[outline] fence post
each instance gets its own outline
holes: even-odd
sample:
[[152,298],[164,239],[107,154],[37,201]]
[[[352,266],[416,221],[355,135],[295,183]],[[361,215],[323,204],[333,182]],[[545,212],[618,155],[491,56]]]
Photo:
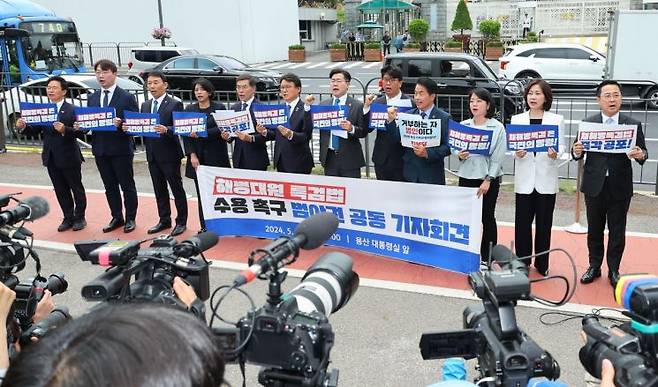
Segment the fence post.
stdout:
[[94,62],[93,58],[92,49],[92,44],[94,43],[89,43],[89,53],[90,63],[92,66]]
[[581,158],[578,162],[578,170],[576,184],[576,205],[574,217],[574,222],[572,225],[565,227],[565,231],[575,234],[583,234],[587,233],[587,228],[583,226],[580,222],[581,204],[581,195],[580,188],[583,171],[583,162],[584,158]]
[[117,65],[119,66],[123,65],[121,63],[121,58],[120,47],[119,43],[116,44],[117,54],[117,61],[118,61]]

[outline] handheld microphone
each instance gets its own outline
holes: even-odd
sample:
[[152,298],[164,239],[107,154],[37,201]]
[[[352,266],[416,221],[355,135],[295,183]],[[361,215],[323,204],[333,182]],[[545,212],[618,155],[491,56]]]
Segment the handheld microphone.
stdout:
[[173,247],[174,254],[180,257],[186,257],[186,258],[197,255],[211,248],[217,244],[219,239],[216,233],[211,231],[206,231],[183,241]]
[[16,207],[0,212],[0,227],[6,225],[12,225],[23,220],[28,220],[33,221],[42,217],[49,212],[49,205],[47,201],[40,197],[35,196],[33,197],[29,197],[19,203]]
[[277,238],[274,242],[262,249],[266,254],[254,264],[247,269],[242,271],[235,279],[233,283],[235,287],[248,283],[260,275],[269,271],[278,269],[285,264],[281,262],[290,255],[297,256],[300,248],[307,250],[315,249],[323,244],[338,228],[338,220],[332,213],[324,212],[312,216],[304,220],[298,225],[292,238],[282,237]]

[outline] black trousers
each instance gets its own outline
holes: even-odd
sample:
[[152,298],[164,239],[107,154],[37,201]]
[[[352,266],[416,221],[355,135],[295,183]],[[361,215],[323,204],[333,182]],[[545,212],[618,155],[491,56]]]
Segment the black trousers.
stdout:
[[[490,251],[491,247],[497,245],[497,226],[495,216],[495,209],[500,187],[500,177],[490,181],[490,187],[486,194],[483,196],[482,219],[483,228],[480,253],[482,262],[487,262],[489,259]],[[482,184],[483,180],[479,179],[467,179],[459,177],[459,186],[464,187],[472,187],[477,188]]]
[[337,156],[333,150],[328,150],[327,153],[325,162],[324,171],[326,176],[334,176],[354,178],[361,178],[361,168],[346,169],[340,168],[338,164]]
[[399,165],[384,164],[382,165],[375,164],[375,172],[377,180],[394,181],[405,181],[403,171],[403,166],[401,159]]
[[390,54],[390,49],[391,45],[390,43],[388,44],[383,44],[383,54],[385,55]]
[[186,196],[182,183],[181,172],[181,163],[179,162],[167,163],[149,162],[148,165],[155,193],[160,221],[167,223],[171,223],[171,213],[169,192],[167,188],[167,183],[172,191],[177,212],[177,216],[175,220],[176,224],[183,225],[187,224],[188,210]]
[[612,197],[611,192],[614,188],[610,186],[607,179],[606,180],[603,187],[598,196],[591,196],[585,195],[586,210],[588,225],[587,243],[589,252],[589,263],[591,267],[600,268],[602,264],[604,253],[604,231],[607,220],[608,229],[607,262],[609,271],[618,272],[625,246],[625,233],[627,218],[631,197],[619,199]]
[[56,194],[57,199],[63,214],[64,220],[71,221],[84,219],[87,203],[85,189],[82,182],[81,170],[81,166],[70,168],[58,168],[53,165],[48,165],[47,169]]
[[124,155],[122,156],[96,156],[95,161],[104,185],[106,197],[111,213],[112,217],[116,219],[124,219],[120,187],[123,192],[123,206],[125,206],[125,219],[135,221],[138,204],[137,191],[135,185],[133,167],[133,155]]
[[[550,249],[551,237],[551,231],[556,198],[556,194],[541,194],[534,190],[529,194],[516,194],[515,223],[515,248],[517,257],[526,257],[533,254],[532,228],[533,219],[535,222],[534,252],[538,253],[546,251]],[[534,265],[539,271],[546,272],[549,267],[549,253],[537,255],[535,258]],[[523,259],[527,266],[531,263],[531,258]]]
[[202,204],[200,198],[200,190],[198,182],[198,178],[193,178],[193,179],[195,186],[197,196],[198,208],[198,212],[199,218],[200,228],[205,230],[206,228],[205,219],[203,215],[202,208]]

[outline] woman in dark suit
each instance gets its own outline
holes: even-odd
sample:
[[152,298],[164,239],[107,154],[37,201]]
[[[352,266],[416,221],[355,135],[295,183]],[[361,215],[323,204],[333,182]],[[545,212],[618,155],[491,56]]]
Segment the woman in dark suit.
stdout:
[[207,114],[207,137],[199,137],[193,132],[190,137],[183,137],[183,142],[185,151],[187,158],[185,176],[194,180],[197,194],[201,232],[205,231],[206,227],[203,215],[198,182],[196,174],[196,169],[199,165],[203,165],[230,168],[230,164],[227,147],[227,140],[229,137],[229,133],[221,133],[215,122],[212,113],[218,110],[226,110],[225,106],[221,103],[211,100],[214,96],[215,89],[210,81],[204,78],[198,78],[193,85],[193,92],[197,101],[187,106],[184,111],[191,112],[201,112]]

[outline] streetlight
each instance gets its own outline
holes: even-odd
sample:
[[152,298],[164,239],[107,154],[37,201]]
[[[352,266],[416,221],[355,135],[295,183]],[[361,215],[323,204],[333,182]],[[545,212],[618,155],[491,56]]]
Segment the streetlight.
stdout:
[[[164,26],[163,22],[163,18],[162,5],[161,0],[157,0],[158,6],[159,22],[159,26],[161,30]],[[161,37],[161,46],[165,47],[165,38],[163,37]]]

